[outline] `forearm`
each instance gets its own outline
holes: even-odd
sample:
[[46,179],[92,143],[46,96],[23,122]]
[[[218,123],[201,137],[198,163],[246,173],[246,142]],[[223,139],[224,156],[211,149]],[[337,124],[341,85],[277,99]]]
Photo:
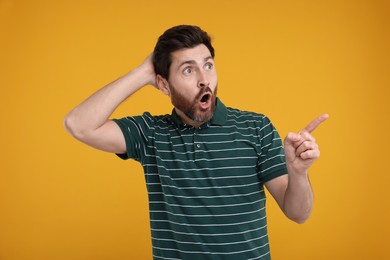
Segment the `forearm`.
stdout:
[[288,178],[288,185],[285,193],[283,206],[283,210],[286,216],[298,223],[303,223],[307,220],[311,213],[313,202],[313,194],[310,182],[307,173],[303,173],[297,174],[289,171]]
[[315,160],[321,155],[317,144],[314,138],[311,134],[320,124],[328,118],[328,114],[323,114],[311,122],[302,130],[298,134],[294,133],[290,133],[285,137],[284,145],[288,175],[287,187],[285,190],[281,204],[283,205],[282,208],[287,217],[299,223],[303,223],[307,220],[311,213],[313,202],[313,194],[310,182],[308,176],[308,170]]
[[65,118],[65,127],[73,136],[80,137],[89,131],[94,131],[104,124],[117,107],[127,98],[144,86],[151,83],[150,78],[146,77],[143,68],[137,68],[104,87],[95,93],[71,111]]

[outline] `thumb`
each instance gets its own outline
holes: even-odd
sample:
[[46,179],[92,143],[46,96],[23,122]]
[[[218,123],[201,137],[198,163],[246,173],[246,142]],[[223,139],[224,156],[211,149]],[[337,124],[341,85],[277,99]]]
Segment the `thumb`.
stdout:
[[288,133],[284,141],[284,147],[286,159],[290,161],[294,160],[296,156],[296,151],[295,144],[301,140],[301,136],[299,134],[293,133]]
[[295,143],[300,141],[301,139],[301,135],[299,134],[294,133],[290,132],[291,133],[288,133],[284,141],[285,148],[290,146],[294,148],[294,145]]

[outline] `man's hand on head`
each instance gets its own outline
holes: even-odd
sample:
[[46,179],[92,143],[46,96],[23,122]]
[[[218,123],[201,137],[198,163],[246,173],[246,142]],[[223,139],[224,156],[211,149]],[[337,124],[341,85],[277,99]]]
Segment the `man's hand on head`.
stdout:
[[145,80],[145,85],[151,85],[157,88],[156,79],[156,75],[153,63],[153,53],[147,56],[147,57],[143,62],[137,69],[141,70],[144,72]]

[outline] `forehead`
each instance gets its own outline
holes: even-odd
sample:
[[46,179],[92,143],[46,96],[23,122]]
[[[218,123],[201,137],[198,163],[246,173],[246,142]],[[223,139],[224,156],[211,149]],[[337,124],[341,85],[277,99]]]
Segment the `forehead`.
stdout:
[[179,66],[184,63],[190,61],[195,61],[196,63],[200,63],[204,61],[204,59],[211,56],[210,52],[207,47],[203,44],[201,44],[191,48],[184,48],[171,53],[171,57],[172,61],[171,66]]

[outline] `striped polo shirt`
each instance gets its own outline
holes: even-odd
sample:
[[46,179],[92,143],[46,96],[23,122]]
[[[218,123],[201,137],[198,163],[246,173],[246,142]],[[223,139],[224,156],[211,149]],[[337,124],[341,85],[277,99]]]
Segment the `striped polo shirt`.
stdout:
[[272,179],[287,173],[282,143],[279,135],[267,116],[226,107],[218,98],[216,108],[211,120],[198,128],[182,123],[174,109],[171,115],[154,116],[146,112],[142,116],[126,117],[115,121],[124,133],[127,149],[126,154],[118,155],[123,159],[133,158],[143,165],[149,200],[150,224],[154,259],[230,259],[234,260],[247,259],[270,259],[266,220],[264,183]]

